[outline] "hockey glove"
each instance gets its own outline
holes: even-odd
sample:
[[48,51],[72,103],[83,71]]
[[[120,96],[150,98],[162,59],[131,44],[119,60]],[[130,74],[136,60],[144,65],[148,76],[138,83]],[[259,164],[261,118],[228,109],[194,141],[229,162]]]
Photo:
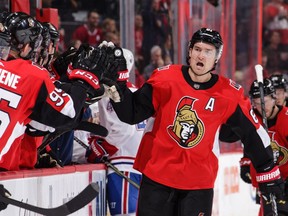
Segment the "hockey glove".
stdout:
[[127,65],[122,48],[114,45],[112,42],[106,43],[108,42],[104,41],[99,46],[103,51],[104,49],[109,57],[109,67],[105,73],[103,73],[103,77],[110,79],[114,81],[125,82],[128,80],[129,76],[129,72],[127,68]]
[[[4,187],[1,183],[0,186],[0,195],[4,197],[9,197],[11,196],[10,192],[6,189]],[[0,211],[4,210],[5,209],[6,209],[8,204],[4,203],[5,202],[0,202]]]
[[96,75],[99,79],[102,77],[102,73],[105,71],[108,66],[108,56],[106,52],[97,47],[97,48],[90,46],[81,45],[78,52],[76,53],[76,57],[73,59],[72,66],[73,69],[82,69],[91,72]]
[[241,157],[240,164],[240,173],[241,179],[245,182],[249,184],[251,184],[251,179],[250,170],[251,160],[248,158],[243,157],[242,159]]
[[264,172],[258,172],[256,175],[256,181],[258,182],[259,186],[259,190],[261,194],[262,199],[263,199],[267,202],[272,202],[271,197],[275,197],[277,201],[278,200],[283,200],[284,194],[284,182],[280,174],[279,168],[273,164],[273,165],[268,166],[267,169],[263,169]]
[[67,74],[68,65],[71,63],[76,54],[77,50],[75,47],[69,47],[66,51],[57,57],[51,65],[52,67],[52,71],[54,75],[56,80],[59,80],[61,76],[66,76]]
[[39,156],[36,166],[35,164],[35,168],[46,168],[61,167],[53,157],[48,153],[44,153],[40,155]]
[[100,163],[106,161],[109,155],[108,153],[101,144],[103,141],[102,137],[97,139],[94,139],[90,144],[90,146],[86,153],[85,157],[86,157],[88,162],[91,163]]
[[88,143],[91,144],[94,142],[98,142],[106,151],[109,155],[110,156],[114,155],[118,150],[118,148],[117,148],[113,145],[109,143],[104,139],[102,137],[96,136],[90,136],[88,139]]
[[[88,47],[87,49],[83,48],[77,55],[73,61],[72,67],[73,69],[69,74],[69,78],[72,79],[77,80],[86,86],[87,92],[87,104],[91,104],[95,102],[104,97],[105,90],[103,85],[99,83],[99,75],[101,78],[103,72],[108,66],[108,61],[106,52],[105,52],[99,48]],[[90,70],[89,71],[81,69],[82,68]]]

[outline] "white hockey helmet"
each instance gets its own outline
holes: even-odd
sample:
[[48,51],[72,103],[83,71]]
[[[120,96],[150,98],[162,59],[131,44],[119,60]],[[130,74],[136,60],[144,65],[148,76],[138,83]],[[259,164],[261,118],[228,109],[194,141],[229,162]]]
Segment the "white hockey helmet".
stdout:
[[123,48],[123,54],[126,60],[127,68],[129,73],[130,73],[133,67],[134,63],[134,57],[133,53],[129,50],[125,48]]

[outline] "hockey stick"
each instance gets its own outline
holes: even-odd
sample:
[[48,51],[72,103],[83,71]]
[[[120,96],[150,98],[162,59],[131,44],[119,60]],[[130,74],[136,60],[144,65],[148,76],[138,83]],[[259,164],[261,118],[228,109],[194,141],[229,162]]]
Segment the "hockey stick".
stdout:
[[[126,180],[136,188],[138,189],[141,187],[138,184],[128,177],[122,173],[119,169],[109,162],[110,161],[108,161],[106,160],[102,162],[104,163],[113,170],[115,171],[115,173],[122,177]],[[84,148],[87,150],[90,148],[82,141],[78,138],[74,136],[74,140]]]
[[99,188],[98,184],[94,183],[91,183],[82,191],[76,196],[72,199],[66,203],[60,206],[53,208],[43,208],[32,205],[15,200],[4,196],[0,196],[0,202],[5,202],[3,203],[9,204],[31,211],[35,212],[39,214],[50,216],[61,216],[68,215],[76,211],[77,211],[92,201],[99,193]]
[[[265,111],[264,93],[263,75],[263,67],[259,64],[257,65],[255,65],[255,69],[256,73],[257,81],[259,85],[260,99],[261,105],[262,119],[265,130],[268,132],[268,126],[267,119]],[[274,194],[270,193],[270,198],[273,214],[273,216],[278,216],[278,212],[277,207],[276,198]]]
[[40,152],[45,149],[46,146],[65,133],[70,131],[73,130],[80,130],[87,131],[96,135],[103,136],[101,137],[106,137],[108,134],[108,130],[104,127],[98,124],[93,123],[85,121],[81,121],[75,128],[73,128],[66,130],[60,130],[50,134],[45,137],[42,143],[38,148],[38,152]]
[[122,177],[126,180],[136,188],[139,190],[140,188],[140,186],[135,182],[131,179],[126,176],[116,167],[111,163],[108,161],[104,161],[105,164],[113,170],[115,171],[115,173]]
[[263,123],[265,130],[268,131],[267,117],[266,116],[265,109],[264,96],[264,92],[263,75],[263,68],[262,66],[258,64],[259,65],[255,65],[255,68],[257,80],[259,87],[260,96],[261,108]]

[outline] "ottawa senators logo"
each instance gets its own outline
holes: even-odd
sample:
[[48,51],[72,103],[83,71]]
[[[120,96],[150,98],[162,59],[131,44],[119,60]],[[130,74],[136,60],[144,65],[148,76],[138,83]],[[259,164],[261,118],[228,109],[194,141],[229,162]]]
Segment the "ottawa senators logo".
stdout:
[[200,142],[203,137],[204,133],[204,126],[202,121],[198,118],[197,113],[193,108],[193,104],[197,99],[192,98],[188,97],[183,97],[179,102],[176,111],[176,116],[174,117],[174,121],[173,125],[168,126],[167,129],[168,134],[182,147],[187,148],[191,148],[196,146]]
[[[275,132],[271,132],[269,130],[269,134],[271,137],[271,144],[270,142],[273,152],[274,158],[274,162],[278,165],[280,166],[286,164],[288,160],[288,149],[283,146],[279,145],[275,138]],[[272,133],[272,135],[270,134]]]

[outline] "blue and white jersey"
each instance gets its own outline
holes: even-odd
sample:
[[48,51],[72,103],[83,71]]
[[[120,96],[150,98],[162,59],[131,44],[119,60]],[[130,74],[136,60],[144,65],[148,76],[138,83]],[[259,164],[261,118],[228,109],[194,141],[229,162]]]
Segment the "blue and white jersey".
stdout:
[[[115,154],[109,157],[111,163],[117,167],[121,171],[127,171],[129,172],[140,173],[133,168],[134,161],[137,153],[140,142],[141,141],[146,124],[146,120],[138,124],[134,125],[130,125],[119,120],[113,108],[109,98],[102,98],[98,103],[99,113],[100,125],[106,127],[109,132],[108,136],[104,138],[109,143],[119,149]],[[129,88],[133,91],[137,90],[134,86]],[[108,169],[108,174],[114,171],[110,170],[112,169]]]

